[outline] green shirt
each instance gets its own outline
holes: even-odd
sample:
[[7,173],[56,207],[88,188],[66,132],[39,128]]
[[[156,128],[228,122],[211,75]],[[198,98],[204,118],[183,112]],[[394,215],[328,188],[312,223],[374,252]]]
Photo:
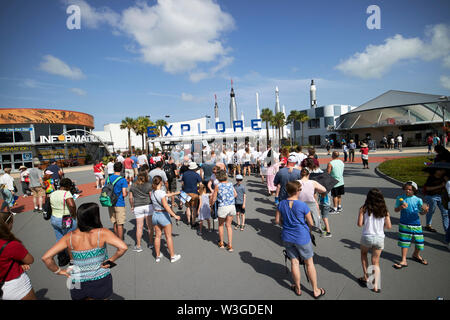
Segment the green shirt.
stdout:
[[69,215],[70,213],[67,203],[64,203],[66,199],[73,198],[72,194],[68,191],[60,190],[58,190],[53,192],[50,195],[50,201],[52,209],[52,215],[57,218],[61,218],[65,215]]
[[332,168],[330,175],[337,180],[338,180],[338,183],[333,187],[335,188],[344,185],[344,179],[343,175],[344,171],[344,162],[338,159],[330,161],[330,166],[331,164]]

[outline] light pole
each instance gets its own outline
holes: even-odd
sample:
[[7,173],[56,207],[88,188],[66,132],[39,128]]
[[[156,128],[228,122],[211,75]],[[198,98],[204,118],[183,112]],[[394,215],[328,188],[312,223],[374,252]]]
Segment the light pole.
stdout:
[[448,98],[450,97],[446,96],[440,96],[439,99],[438,105],[441,106],[443,123],[442,132],[443,132],[442,137],[442,142],[445,147],[446,147],[446,127],[445,112],[448,107],[449,100]]

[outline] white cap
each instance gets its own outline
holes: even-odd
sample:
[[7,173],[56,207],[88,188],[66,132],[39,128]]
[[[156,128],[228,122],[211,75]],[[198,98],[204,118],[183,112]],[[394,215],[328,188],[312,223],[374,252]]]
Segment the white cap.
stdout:
[[413,181],[408,181],[404,184],[407,185],[411,185],[417,192],[418,188],[418,185]]
[[190,162],[189,165],[189,170],[194,170],[198,168],[197,164],[194,162]]
[[288,162],[292,163],[296,163],[298,162],[298,158],[294,155],[290,155],[288,159]]

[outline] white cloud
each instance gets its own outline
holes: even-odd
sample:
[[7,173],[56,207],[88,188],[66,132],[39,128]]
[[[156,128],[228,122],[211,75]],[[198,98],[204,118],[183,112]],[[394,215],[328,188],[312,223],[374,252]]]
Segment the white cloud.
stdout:
[[30,79],[25,79],[22,84],[24,87],[31,88],[38,88],[39,86],[38,82],[36,80]]
[[441,76],[440,78],[440,82],[441,86],[449,90],[450,90],[450,77],[446,76]]
[[79,88],[71,88],[70,91],[80,96],[85,96],[87,94],[86,91],[83,90]]
[[450,68],[450,55],[446,57],[443,59],[443,66],[447,68]]
[[[123,34],[133,39],[133,44],[126,44],[127,49],[139,54],[143,62],[163,67],[166,72],[175,73],[192,71],[201,63],[219,63],[206,73],[208,77],[215,74],[217,70],[223,68],[222,64],[229,64],[233,60],[226,54],[231,50],[225,47],[221,38],[222,34],[234,28],[234,21],[231,15],[223,11],[214,0],[160,0],[155,4],[150,6],[144,1],[139,1],[119,14],[106,7],[97,9],[92,7],[84,0],[63,0],[68,4],[78,4],[81,10],[82,29],[84,22],[88,28],[96,28],[102,23],[110,25],[113,29],[113,35]],[[190,78],[195,80],[203,79],[205,75],[200,76],[201,72],[197,72]]]
[[192,101],[194,100],[194,96],[190,94],[184,93],[184,91],[181,95],[181,99],[184,101]]
[[337,65],[336,68],[346,74],[364,79],[379,78],[388,73],[395,64],[401,61],[407,61],[413,59],[420,59],[425,61],[429,61],[445,57],[450,54],[450,26],[442,24],[426,27],[425,33],[426,39],[424,40],[417,38],[406,38],[398,34],[390,38],[386,39],[384,44],[378,45],[370,45],[366,47],[365,51],[356,53],[351,57]]
[[234,61],[234,57],[229,57],[225,56],[220,59],[220,60],[218,64],[210,68],[207,72],[201,71],[197,71],[190,73],[189,77],[190,81],[194,82],[198,82],[202,80],[215,77],[219,71],[223,69]]
[[57,75],[76,80],[81,79],[85,77],[81,70],[76,67],[71,67],[61,60],[51,55],[46,55],[40,65],[40,69],[49,73]]

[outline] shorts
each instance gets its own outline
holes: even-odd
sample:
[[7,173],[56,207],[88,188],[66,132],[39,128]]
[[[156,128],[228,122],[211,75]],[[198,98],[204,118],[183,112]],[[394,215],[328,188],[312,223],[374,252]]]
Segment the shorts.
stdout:
[[362,235],[360,243],[363,246],[370,249],[383,250],[384,248],[384,237],[380,236],[372,235]]
[[170,216],[165,210],[164,212],[154,211],[153,215],[152,216],[152,224],[154,225],[158,225],[164,227],[172,223],[171,222]]
[[134,208],[134,214],[137,220],[138,219],[143,218],[153,214],[153,206],[152,204],[148,204],[150,205],[146,205],[137,207]]
[[236,214],[236,206],[234,205],[230,205],[226,206],[223,206],[218,208],[218,210],[217,214],[219,218],[225,218],[228,216],[235,216]]
[[245,209],[241,207],[243,207],[243,204],[236,204],[235,203],[236,213],[245,214]]
[[104,300],[109,298],[113,293],[113,287],[112,274],[107,274],[109,275],[101,279],[97,280],[83,282],[77,283],[82,287],[79,289],[71,289],[70,292],[72,300],[83,300],[89,298],[99,300]]
[[3,292],[2,300],[20,300],[24,298],[28,294],[32,288],[31,282],[27,274],[24,271],[18,278],[5,282],[2,288]]
[[341,186],[334,188],[331,189],[331,193],[332,197],[337,197],[345,194],[345,190],[344,185],[341,185]]
[[330,207],[329,205],[319,205],[320,212],[322,219],[327,218],[329,217],[329,213]]
[[134,176],[134,169],[125,169],[125,177],[128,177],[133,178]]
[[245,162],[243,165],[243,167],[249,167],[250,166],[250,162]]
[[41,197],[45,196],[45,191],[42,187],[38,186],[39,187],[32,187],[30,188],[32,193],[32,196],[35,197]]
[[199,204],[199,195],[194,193],[187,193],[191,198],[191,199],[187,204],[187,206],[190,206],[194,208],[197,208]]
[[125,207],[108,207],[109,214],[110,218],[110,220],[113,224],[115,223],[119,225],[123,225],[125,223],[126,219],[126,211]]
[[171,192],[176,192],[177,188],[177,182],[175,178],[174,179],[168,182],[169,190]]
[[96,178],[96,179],[100,179],[100,180],[104,179],[104,177],[102,173],[97,172],[95,173],[94,174]]
[[311,240],[308,244],[304,245],[301,245],[294,243],[283,241],[283,244],[286,250],[288,256],[292,259],[299,259],[301,256],[303,260],[307,260],[313,257],[314,255],[313,249]]
[[424,238],[422,228],[422,226],[418,226],[406,225],[400,223],[399,226],[399,235],[398,246],[402,248],[410,248],[413,239],[415,242],[416,248],[419,250],[424,250]]

